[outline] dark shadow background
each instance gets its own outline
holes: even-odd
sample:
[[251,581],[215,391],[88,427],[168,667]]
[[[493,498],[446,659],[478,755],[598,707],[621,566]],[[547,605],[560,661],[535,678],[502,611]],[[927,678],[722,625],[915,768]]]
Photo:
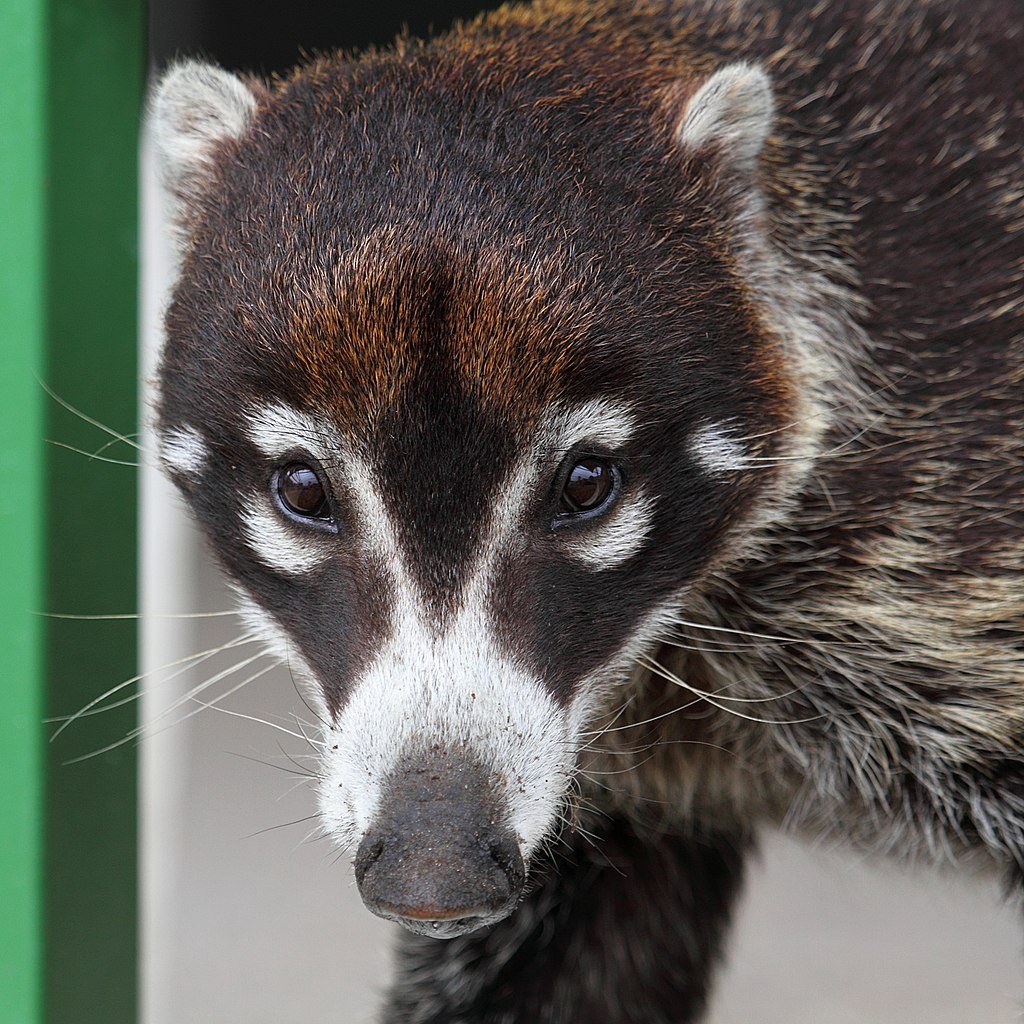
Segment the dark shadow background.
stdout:
[[244,0],[153,0],[149,6],[149,44],[151,68],[160,69],[177,56],[204,56],[230,69],[255,71],[264,75],[285,71],[306,56],[335,49],[356,50],[372,45],[386,45],[406,26],[416,36],[436,34],[448,28],[454,20],[468,18],[485,9],[497,8],[501,3],[476,0],[379,0],[358,4],[317,0],[292,0],[282,3],[249,3]]

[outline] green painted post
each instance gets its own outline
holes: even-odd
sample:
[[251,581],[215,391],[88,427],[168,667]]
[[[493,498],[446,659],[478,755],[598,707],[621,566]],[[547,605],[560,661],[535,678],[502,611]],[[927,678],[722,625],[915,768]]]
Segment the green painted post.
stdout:
[[0,627],[4,641],[4,681],[0,689],[0,749],[4,778],[0,795],[0,1024],[132,1024],[136,1015],[136,759],[131,746],[76,766],[64,762],[123,735],[136,722],[132,709],[95,717],[47,745],[43,715],[66,715],[136,670],[134,623],[76,622],[42,618],[37,612],[126,612],[135,607],[135,472],[43,445],[43,437],[95,450],[109,439],[47,398],[39,380],[92,416],[129,433],[135,430],[137,132],[144,70],[144,7],[138,0],[6,0],[0,7],[0,97],[0,410]]
[[[47,79],[47,383],[60,397],[122,433],[136,431],[137,160],[138,132],[145,67],[145,6],[138,0],[49,0]],[[47,748],[45,892],[45,1024],[132,1024],[137,1007],[136,762],[134,742],[76,765],[65,762],[113,742],[135,726],[135,705],[79,721]],[[136,605],[136,472],[132,468],[93,460],[52,447],[47,463],[47,609],[60,613],[124,613]],[[136,672],[135,628],[133,621],[77,622],[47,620],[47,715],[67,714]],[[111,438],[49,401],[46,436],[91,452]],[[117,444],[102,455],[134,461],[135,450]]]
[[34,376],[42,370],[44,335],[42,288],[44,228],[40,183],[43,179],[44,0],[28,0],[5,5],[0,16],[0,222],[0,435],[0,503],[0,634],[4,639],[4,679],[0,689],[0,759],[4,777],[0,793],[0,1024],[35,1024],[41,1019],[41,956],[42,765],[39,722],[42,716],[42,621],[30,613],[42,606],[42,514],[44,496],[41,441],[42,397]]

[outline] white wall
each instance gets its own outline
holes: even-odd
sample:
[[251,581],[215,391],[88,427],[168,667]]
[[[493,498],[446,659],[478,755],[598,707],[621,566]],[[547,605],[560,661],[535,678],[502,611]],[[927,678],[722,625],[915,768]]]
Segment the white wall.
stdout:
[[[141,819],[143,1024],[369,1024],[376,997],[386,980],[388,927],[361,908],[346,861],[324,842],[302,843],[312,823],[286,824],[313,814],[312,793],[284,770],[309,750],[295,732],[295,717],[310,719],[285,670],[271,671],[222,701],[231,714],[206,709],[169,728],[161,714],[182,694],[245,655],[240,647],[175,680],[159,673],[147,685],[142,714],[152,730],[142,749]],[[868,866],[847,854],[812,852],[792,841],[772,837],[753,875],[714,1010],[714,1024],[1009,1024],[1020,1019],[1024,983],[1019,921],[1000,904],[997,884]],[[143,661],[146,670],[225,643],[242,630],[232,617],[164,618],[172,613],[227,610],[231,603],[171,488],[149,468],[143,473]],[[155,188],[147,175],[144,182],[144,365],[151,376],[169,267]],[[213,700],[262,666],[262,661],[212,687],[202,699]],[[198,708],[190,703],[170,717],[178,718]]]

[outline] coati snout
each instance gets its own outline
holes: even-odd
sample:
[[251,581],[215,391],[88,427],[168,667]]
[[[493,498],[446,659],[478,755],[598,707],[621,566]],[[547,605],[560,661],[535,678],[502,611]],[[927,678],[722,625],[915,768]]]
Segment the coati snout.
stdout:
[[434,747],[399,764],[384,793],[375,820],[360,842],[354,863],[357,882],[367,906],[375,913],[428,936],[450,937],[496,922],[513,910],[521,895],[526,876],[518,840],[504,823],[509,818],[504,794],[505,782],[460,753]]
[[1022,13],[1014,0],[673,1],[541,0],[501,10],[438,39],[355,57],[323,57],[270,85],[191,61],[169,70],[153,98],[153,134],[174,208],[181,267],[167,315],[158,415],[162,457],[240,593],[254,627],[307,681],[320,722],[319,807],[326,830],[352,851],[366,904],[410,931],[385,1019],[396,1024],[682,1023],[700,1018],[753,831],[764,820],[939,859],[979,850],[1020,879],[1024,855],[1024,405]]

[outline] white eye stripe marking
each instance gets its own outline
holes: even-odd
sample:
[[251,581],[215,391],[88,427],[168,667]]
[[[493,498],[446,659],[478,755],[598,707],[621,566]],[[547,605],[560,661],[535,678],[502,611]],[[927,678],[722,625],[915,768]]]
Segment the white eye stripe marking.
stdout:
[[703,469],[712,474],[740,471],[749,465],[749,455],[740,443],[730,438],[723,425],[709,425],[700,429],[694,436],[690,443],[690,452]]
[[306,450],[313,456],[326,462],[337,459],[340,454],[342,443],[339,432],[330,422],[282,403],[274,403],[251,410],[248,414],[247,436],[257,448],[270,458],[279,458],[290,450],[298,448]]
[[329,550],[324,542],[328,538],[313,531],[293,528],[283,521],[281,514],[269,506],[268,502],[258,497],[253,500],[244,502],[239,515],[242,532],[247,544],[257,558],[267,567],[287,575],[300,575],[321,565],[329,556]]
[[[621,565],[640,550],[650,531],[654,512],[654,501],[639,492],[633,495],[623,494],[609,513],[586,523],[586,535],[567,536],[566,549],[590,569],[597,571]],[[612,450],[624,448],[637,432],[637,421],[629,406],[606,398],[595,398],[574,408],[562,406],[549,415],[538,433],[538,447],[543,452],[545,448],[561,453],[589,441]]]
[[589,568],[595,571],[617,567],[631,558],[641,550],[649,534],[653,521],[655,500],[639,493],[631,498],[620,498],[619,503],[606,518],[593,521],[585,525],[586,534],[571,539],[567,544],[568,550]]
[[[306,529],[286,522],[281,512],[273,506],[268,493],[243,502],[240,519],[243,536],[256,557],[269,568],[290,576],[300,575],[318,567],[330,557],[328,538],[312,529]],[[305,450],[318,460],[328,464],[338,461],[342,445],[341,435],[330,422],[282,403],[272,403],[248,411],[247,436],[263,454],[272,459],[279,459],[294,449]]]
[[542,452],[546,449],[560,452],[586,441],[596,442],[613,449],[625,446],[636,432],[636,420],[628,406],[605,398],[596,398],[575,407],[558,406],[546,416],[538,432],[538,442]]
[[192,427],[171,428],[162,435],[160,443],[160,457],[166,467],[172,472],[185,477],[196,477],[200,475],[208,459],[208,449],[205,441],[199,431]]

